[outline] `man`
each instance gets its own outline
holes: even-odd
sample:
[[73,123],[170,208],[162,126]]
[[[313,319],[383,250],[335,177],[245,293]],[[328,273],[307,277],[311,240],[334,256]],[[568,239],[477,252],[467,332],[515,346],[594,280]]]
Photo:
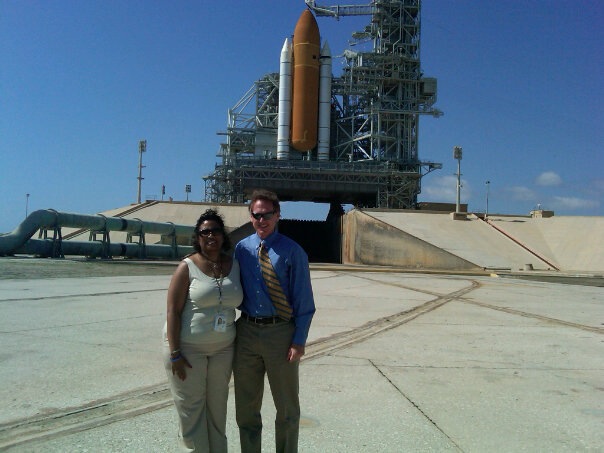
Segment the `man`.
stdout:
[[299,385],[299,360],[304,354],[309,329],[315,310],[307,255],[297,243],[275,230],[280,216],[280,205],[276,193],[264,190],[253,192],[249,206],[251,220],[255,233],[239,242],[235,249],[235,255],[240,265],[244,297],[240,308],[241,316],[237,322],[237,333],[234,366],[236,418],[239,428],[242,453],[260,453],[262,428],[261,409],[264,387],[264,376],[267,374],[276,409],[275,432],[276,452],[297,452],[300,412],[298,393]]

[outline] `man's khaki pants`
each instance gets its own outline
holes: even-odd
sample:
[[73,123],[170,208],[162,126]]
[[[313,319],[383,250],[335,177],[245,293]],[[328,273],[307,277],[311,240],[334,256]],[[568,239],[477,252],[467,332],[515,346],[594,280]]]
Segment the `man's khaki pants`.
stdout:
[[275,428],[276,452],[297,453],[300,412],[298,392],[299,392],[299,361],[291,363],[287,361],[287,353],[292,341],[294,326],[292,321],[266,325],[258,325],[241,318],[237,322],[237,333],[234,364],[236,419],[239,427],[242,453],[260,453],[262,427],[261,410],[264,388],[264,375],[267,375],[276,410]]

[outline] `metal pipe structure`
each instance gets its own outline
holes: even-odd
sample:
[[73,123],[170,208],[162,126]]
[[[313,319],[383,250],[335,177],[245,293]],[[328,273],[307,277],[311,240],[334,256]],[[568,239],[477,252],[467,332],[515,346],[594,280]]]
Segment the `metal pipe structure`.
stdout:
[[[74,255],[109,258],[113,256],[121,256],[135,258],[154,258],[177,259],[193,251],[192,246],[177,246],[176,236],[192,237],[194,226],[145,221],[138,219],[128,219],[98,215],[88,215],[60,212],[49,209],[33,211],[12,233],[0,235],[0,256],[19,254],[31,254],[49,257],[62,257],[66,255]],[[61,231],[61,227],[88,229],[91,233],[103,233],[103,241],[63,241]],[[109,231],[121,231],[142,237],[139,243],[122,243],[110,244]],[[144,234],[157,234],[172,238],[171,245],[159,244],[145,245]],[[44,233],[44,239],[30,239],[39,230]],[[53,239],[45,238],[48,230],[53,230]]]

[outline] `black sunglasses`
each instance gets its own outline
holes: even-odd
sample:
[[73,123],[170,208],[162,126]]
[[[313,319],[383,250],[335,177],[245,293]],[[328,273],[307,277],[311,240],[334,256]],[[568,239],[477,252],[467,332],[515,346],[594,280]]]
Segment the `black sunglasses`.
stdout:
[[198,235],[201,236],[208,236],[211,234],[215,236],[219,234],[221,235],[223,234],[223,230],[219,227],[214,227],[216,228],[211,228],[199,230]]
[[261,213],[256,213],[252,212],[251,214],[254,219],[259,220],[262,218],[265,220],[271,220],[275,214],[277,212],[273,211],[269,211],[271,212]]

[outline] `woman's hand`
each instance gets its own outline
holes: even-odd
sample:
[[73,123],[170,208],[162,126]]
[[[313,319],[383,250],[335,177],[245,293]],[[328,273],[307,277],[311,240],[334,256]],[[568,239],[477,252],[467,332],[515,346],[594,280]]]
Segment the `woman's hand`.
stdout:
[[183,381],[186,379],[186,368],[192,368],[192,367],[184,356],[180,354],[180,358],[178,360],[171,363],[172,370],[172,374],[176,376]]

